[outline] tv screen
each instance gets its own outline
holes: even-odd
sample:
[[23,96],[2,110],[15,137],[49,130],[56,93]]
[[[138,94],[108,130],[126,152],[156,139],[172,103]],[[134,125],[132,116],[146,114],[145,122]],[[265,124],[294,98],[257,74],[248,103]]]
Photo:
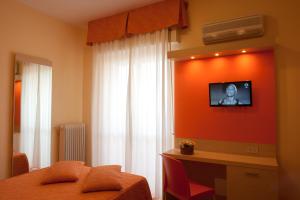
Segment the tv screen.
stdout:
[[241,81],[237,82],[233,82],[215,83],[209,83],[209,88],[210,106],[251,106],[252,104],[252,94],[251,81]]

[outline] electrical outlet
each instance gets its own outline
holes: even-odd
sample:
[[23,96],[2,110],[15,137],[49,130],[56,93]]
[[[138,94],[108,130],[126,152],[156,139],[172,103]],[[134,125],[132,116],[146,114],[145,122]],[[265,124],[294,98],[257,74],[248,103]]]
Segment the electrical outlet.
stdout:
[[258,154],[259,150],[259,145],[257,144],[250,144],[252,145],[248,145],[246,151],[248,153],[254,154]]

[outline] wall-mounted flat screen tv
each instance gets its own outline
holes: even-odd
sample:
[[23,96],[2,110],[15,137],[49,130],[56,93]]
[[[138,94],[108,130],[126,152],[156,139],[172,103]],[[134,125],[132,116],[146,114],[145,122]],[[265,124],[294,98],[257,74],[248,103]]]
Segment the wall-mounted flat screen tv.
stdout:
[[209,83],[209,90],[210,106],[222,107],[223,106],[252,106],[252,85],[251,81],[239,81],[237,82],[233,82],[213,83]]

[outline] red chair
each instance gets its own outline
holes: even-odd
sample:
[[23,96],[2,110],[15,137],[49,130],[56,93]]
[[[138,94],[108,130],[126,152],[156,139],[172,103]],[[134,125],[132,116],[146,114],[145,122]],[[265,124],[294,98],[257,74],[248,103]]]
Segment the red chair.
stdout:
[[30,172],[29,171],[29,165],[27,157],[25,153],[15,152],[13,152],[12,163],[12,176],[15,176]]
[[163,159],[164,181],[164,192],[168,193],[180,200],[193,200],[210,199],[214,199],[214,189],[194,182],[190,181],[187,176],[182,162],[181,161],[165,155],[162,155]]

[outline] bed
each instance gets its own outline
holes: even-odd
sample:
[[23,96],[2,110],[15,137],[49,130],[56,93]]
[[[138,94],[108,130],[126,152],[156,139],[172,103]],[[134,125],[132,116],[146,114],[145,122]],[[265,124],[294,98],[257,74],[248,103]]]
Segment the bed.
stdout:
[[45,173],[45,169],[43,169],[26,174],[18,176],[3,180],[0,180],[0,200],[152,200],[152,199],[147,180],[143,177],[127,173],[121,173],[120,182],[123,188],[121,191],[106,191],[86,193],[81,193],[82,184],[89,171],[89,167],[84,166],[81,172],[79,180],[77,182],[69,183],[61,183],[45,185],[41,185],[42,178]]

